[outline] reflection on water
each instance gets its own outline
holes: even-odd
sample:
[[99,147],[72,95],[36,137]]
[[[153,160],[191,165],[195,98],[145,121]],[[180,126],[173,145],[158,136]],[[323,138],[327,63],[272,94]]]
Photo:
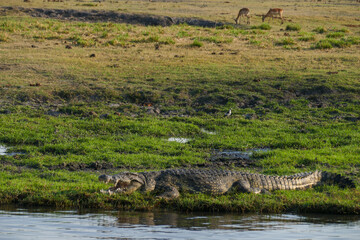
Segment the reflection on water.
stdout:
[[359,239],[360,229],[360,216],[312,215],[293,215],[289,214],[277,215],[260,215],[214,214],[186,214],[170,212],[118,212],[112,211],[106,212],[52,211],[48,210],[12,209],[0,209],[0,239],[75,239],[79,240],[86,239],[241,239],[343,239]]

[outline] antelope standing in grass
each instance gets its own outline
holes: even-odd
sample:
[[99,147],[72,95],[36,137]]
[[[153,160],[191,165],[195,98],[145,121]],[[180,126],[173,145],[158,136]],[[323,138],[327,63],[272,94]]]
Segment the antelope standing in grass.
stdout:
[[280,17],[281,21],[281,23],[282,25],[284,21],[283,20],[282,13],[283,15],[283,9],[277,8],[272,8],[274,9],[270,9],[267,13],[267,14],[262,16],[262,22],[264,22],[265,18],[270,17],[271,17],[273,20],[275,15],[276,17],[276,15]]
[[250,10],[247,8],[242,8],[241,10],[240,8],[238,15],[235,20],[236,24],[239,24],[239,21],[241,17],[242,16],[247,17],[247,24],[250,24]]

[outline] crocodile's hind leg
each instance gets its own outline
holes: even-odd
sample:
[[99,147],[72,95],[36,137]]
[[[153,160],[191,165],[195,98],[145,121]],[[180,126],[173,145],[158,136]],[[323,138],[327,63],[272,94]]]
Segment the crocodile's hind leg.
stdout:
[[269,194],[269,192],[267,190],[258,188],[251,187],[250,183],[248,181],[242,180],[241,180],[234,182],[234,183],[230,189],[228,190],[230,191],[243,192],[247,193],[264,194]]
[[161,187],[161,188],[160,192],[161,190],[163,193],[157,196],[160,198],[167,199],[172,199],[177,198],[181,195],[180,194],[178,190],[178,189],[173,186],[166,185],[166,186]]

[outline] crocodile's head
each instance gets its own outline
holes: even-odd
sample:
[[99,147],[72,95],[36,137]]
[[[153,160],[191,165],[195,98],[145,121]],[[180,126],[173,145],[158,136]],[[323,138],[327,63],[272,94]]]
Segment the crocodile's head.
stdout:
[[107,183],[113,183],[114,185],[114,191],[117,192],[125,192],[130,193],[136,190],[141,187],[144,183],[144,179],[137,173],[128,172],[124,172],[113,176],[107,175],[103,175],[99,176],[99,181],[101,181]]

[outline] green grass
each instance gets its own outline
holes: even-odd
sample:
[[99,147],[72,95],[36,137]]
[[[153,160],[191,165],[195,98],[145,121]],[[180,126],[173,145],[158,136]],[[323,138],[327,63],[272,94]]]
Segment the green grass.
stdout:
[[280,45],[294,45],[296,44],[294,39],[290,37],[285,38],[281,39],[275,44]]
[[[137,193],[130,196],[122,195],[107,196],[99,193],[106,185],[97,181],[98,172],[79,171],[75,172],[60,170],[51,170],[51,166],[70,164],[112,163],[115,168],[158,169],[189,166],[196,164],[203,163],[213,149],[227,149],[242,150],[260,147],[270,147],[271,152],[255,155],[257,172],[268,174],[282,175],[315,170],[330,170],[344,175],[359,167],[360,161],[357,147],[359,143],[359,125],[352,122],[335,123],[325,122],[310,125],[298,120],[289,121],[275,120],[245,120],[238,116],[230,119],[218,118],[182,118],[176,117],[168,119],[119,117],[106,119],[77,117],[77,115],[64,115],[60,117],[45,117],[40,113],[27,113],[25,108],[11,114],[1,115],[1,141],[16,147],[11,150],[26,153],[17,157],[9,156],[1,156],[1,162],[6,163],[1,165],[1,178],[0,198],[2,204],[16,203],[26,205],[34,205],[64,207],[116,208],[146,210],[163,207],[188,211],[207,211],[264,212],[278,213],[287,211],[359,214],[359,207],[357,203],[359,196],[359,190],[345,190],[334,187],[326,187],[303,191],[276,191],[273,195],[231,194],[216,197],[203,194],[198,195],[184,194],[179,200],[167,201],[156,199],[153,194],[145,194]],[[186,144],[167,141],[168,137],[187,137],[193,139]],[[334,114],[334,109],[318,109],[320,114]],[[202,132],[201,127],[216,132],[216,136]],[[248,171],[252,169],[238,169]]]
[[325,36],[328,38],[341,38],[345,36],[346,35],[342,32],[331,32],[333,33],[329,33]]
[[314,29],[313,30],[313,31],[321,34],[327,32],[327,29],[323,27],[318,27]]
[[254,29],[269,30],[271,30],[271,26],[270,25],[266,23],[263,23],[257,26],[253,26],[250,28]]
[[192,47],[202,47],[203,45],[203,43],[198,39],[194,39],[194,40],[191,44]]
[[299,31],[301,30],[301,26],[297,24],[288,24],[285,29],[287,31]]
[[340,48],[344,48],[349,47],[354,44],[359,44],[359,43],[358,39],[354,38],[347,38],[337,39],[330,38],[322,40],[321,40],[317,42],[314,46],[314,48],[319,49],[330,49],[334,47]]

